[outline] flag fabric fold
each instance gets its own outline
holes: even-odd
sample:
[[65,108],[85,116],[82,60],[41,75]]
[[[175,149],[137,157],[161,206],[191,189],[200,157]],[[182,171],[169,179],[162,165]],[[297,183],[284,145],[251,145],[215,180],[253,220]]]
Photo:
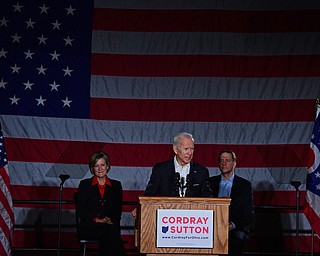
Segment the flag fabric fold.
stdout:
[[13,204],[11,195],[10,178],[9,179],[8,164],[4,143],[4,141],[1,124],[0,122],[0,256],[7,256],[11,255],[12,244],[13,236],[14,214],[13,209]]
[[317,100],[316,118],[312,136],[311,138],[310,147],[309,160],[307,168],[308,174],[307,173],[306,190],[306,204],[304,208],[304,213],[308,220],[312,229],[313,229],[318,236],[320,235],[320,107],[319,100]]

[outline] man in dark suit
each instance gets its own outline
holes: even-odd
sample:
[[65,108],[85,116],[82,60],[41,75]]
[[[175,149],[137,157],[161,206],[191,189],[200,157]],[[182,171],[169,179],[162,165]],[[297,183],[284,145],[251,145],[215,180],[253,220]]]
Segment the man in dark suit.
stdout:
[[151,176],[144,194],[146,196],[164,196],[208,197],[212,197],[212,192],[209,187],[208,181],[209,173],[207,168],[199,164],[192,161],[194,150],[194,141],[193,136],[189,133],[182,132],[174,137],[173,146],[173,150],[175,154],[174,158],[164,162],[158,163],[153,167]]
[[252,222],[254,217],[253,198],[252,186],[249,181],[235,174],[236,160],[237,160],[236,155],[233,151],[225,150],[220,153],[218,160],[219,162],[219,167],[221,174],[216,176],[210,177],[209,180],[210,186],[213,192],[213,197],[227,197],[231,198],[231,203],[229,209],[229,255],[241,255],[248,239],[248,227]]

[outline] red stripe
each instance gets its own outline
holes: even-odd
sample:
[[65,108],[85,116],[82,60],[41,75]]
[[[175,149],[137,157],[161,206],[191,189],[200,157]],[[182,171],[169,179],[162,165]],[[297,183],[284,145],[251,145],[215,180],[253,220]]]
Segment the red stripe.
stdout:
[[[253,201],[255,206],[288,206],[295,207],[297,204],[296,200],[297,196],[296,195],[296,191],[287,191],[289,190],[283,191],[275,191],[269,190],[271,191],[254,191],[254,197]],[[300,191],[300,206],[304,205],[303,204],[304,199],[303,199],[306,193],[305,191]]]
[[13,209],[11,208],[7,198],[2,189],[0,189],[0,202],[3,204],[4,208],[4,212],[5,210],[8,214],[10,218],[12,223],[14,223],[14,216]]
[[[59,186],[31,186],[17,185],[13,185],[13,193],[12,197],[15,202],[14,207],[31,208],[41,208],[56,209],[60,206],[56,203],[59,199]],[[138,197],[143,194],[143,191],[123,190],[123,202],[138,202]],[[78,188],[74,188],[64,187],[63,190],[63,194],[62,199],[64,200],[73,201],[73,196],[77,189]],[[43,204],[34,204],[19,202],[17,202],[21,200],[42,200],[47,201],[47,204],[41,203]],[[63,209],[74,209],[74,204],[63,204]],[[53,200],[54,202],[49,202]]]
[[[17,138],[7,138],[6,142],[8,159],[11,161],[38,162],[76,164],[87,164],[89,156],[94,152],[99,150],[103,150],[108,153],[111,159],[111,165],[116,166],[128,166],[151,167],[156,163],[173,157],[172,144],[130,144],[126,143],[122,144],[72,141],[46,140],[21,139]],[[195,149],[194,161],[201,163],[208,167],[217,167],[217,157],[221,150],[228,149],[234,150],[238,156],[237,167],[305,167],[307,163],[309,148],[309,144],[292,144],[282,145],[278,144],[274,145],[270,144],[264,145],[246,145],[196,144]]]
[[10,180],[8,175],[7,172],[4,167],[0,167],[0,176],[1,178],[4,182],[8,189],[10,188]]
[[305,207],[303,211],[310,224],[311,228],[320,236],[320,218],[316,212],[313,209],[309,203],[305,201]]
[[[263,220],[270,224],[268,225],[261,224],[267,227],[264,229],[261,228],[257,230],[250,233],[250,238],[246,249],[250,252],[259,252],[256,254],[250,254],[253,255],[290,255],[286,253],[291,252],[290,256],[294,254],[296,246],[296,237],[294,233],[290,234],[284,233],[281,222],[280,218],[277,214],[270,217],[274,219]],[[314,252],[319,252],[320,244],[318,238],[314,238],[312,242],[312,236],[308,235],[307,236],[299,234],[299,255],[312,255],[310,253],[312,249],[312,243],[314,243]],[[261,216],[262,218],[265,216]],[[303,252],[307,254],[303,254]],[[294,229],[294,227],[291,228]]]
[[[13,198],[15,201],[20,200],[59,200],[59,187],[53,186],[30,186],[14,185],[14,191]],[[295,191],[254,191],[254,204],[257,206],[261,205],[280,206],[296,206],[296,195]],[[143,195],[143,191],[123,190],[123,201],[130,204],[126,210],[126,211],[130,211],[131,208],[135,206],[130,203],[137,203],[139,196]],[[71,188],[65,187],[63,190],[63,200],[73,200],[73,194],[78,188]],[[14,207],[31,208],[42,208],[44,204],[25,204],[15,203]],[[51,209],[56,209],[59,207],[58,204],[52,204],[47,204],[46,208]],[[74,204],[64,204],[63,207],[65,209],[74,209]],[[301,200],[300,205],[303,205],[303,198],[305,194],[305,191],[301,191]]]
[[162,31],[169,32],[176,32],[180,31],[189,32],[234,32],[267,33],[290,32],[319,32],[318,25],[320,22],[320,10],[284,10],[258,11],[260,10],[248,11],[220,10],[207,10],[203,9],[191,10],[173,10],[164,9],[160,10],[144,9],[103,9],[95,8],[94,13],[93,29],[97,30],[120,31],[143,32],[158,32]]
[[315,99],[307,100],[224,100],[214,99],[210,100],[192,99],[124,99],[98,98],[92,98],[90,108],[92,119],[107,120],[136,121],[185,122],[191,121],[202,122],[306,122],[314,120],[314,107]]
[[[0,217],[0,227],[1,233],[3,233],[6,238],[9,242],[9,247],[11,242],[10,232],[9,228],[3,218],[1,214]],[[5,248],[3,243],[0,238],[0,253],[1,253],[0,255],[7,255],[6,251],[7,251],[11,248]]]
[[137,55],[121,54],[123,55],[94,53],[92,56],[92,64],[91,71],[93,75],[116,76],[153,77],[241,77],[245,78],[248,77],[252,78],[256,77],[260,78],[279,77],[307,77],[320,76],[320,56],[316,55],[300,55],[294,56],[290,55],[282,56],[260,56],[214,55]]

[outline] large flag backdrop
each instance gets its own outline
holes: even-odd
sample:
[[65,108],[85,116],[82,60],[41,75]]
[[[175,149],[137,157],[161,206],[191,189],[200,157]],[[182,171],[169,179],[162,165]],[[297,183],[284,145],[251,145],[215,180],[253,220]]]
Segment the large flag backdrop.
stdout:
[[[315,99],[320,96],[319,75],[320,3],[316,1],[214,1],[210,0],[196,1],[110,1],[106,0],[86,1],[59,1],[47,0],[39,2],[15,1],[1,1],[0,8],[0,120],[3,125],[14,201],[59,199],[59,173],[72,175],[65,183],[63,199],[70,199],[80,180],[90,176],[87,165],[89,155],[98,150],[104,150],[110,155],[112,167],[110,175],[123,183],[125,201],[137,202],[137,196],[143,192],[154,164],[172,157],[172,138],[177,132],[186,131],[194,134],[196,144],[194,160],[208,166],[211,175],[217,174],[217,157],[220,149],[233,149],[239,157],[237,173],[253,182],[255,205],[296,206],[296,194],[289,181],[296,180],[305,181],[309,146],[314,120]],[[16,227],[40,223],[42,232],[16,228],[14,246],[46,246],[50,239],[43,239],[43,234],[54,236],[49,224],[57,223],[57,207],[45,204],[15,204]],[[270,213],[258,212],[254,227],[268,233],[275,243],[268,242],[267,249],[294,250],[295,237],[289,231],[295,229],[295,215],[293,210],[284,209],[272,214],[272,222],[266,222]],[[65,205],[63,224],[74,223],[73,206]],[[125,206],[121,225],[132,225],[131,207]],[[299,222],[303,231],[311,230],[308,222],[302,214]],[[300,238],[300,247],[309,250],[308,236]],[[134,232],[124,230],[122,234],[129,239]],[[262,240],[253,244],[261,249],[265,246]],[[299,188],[305,190],[305,183]],[[63,235],[69,231],[63,228]]]

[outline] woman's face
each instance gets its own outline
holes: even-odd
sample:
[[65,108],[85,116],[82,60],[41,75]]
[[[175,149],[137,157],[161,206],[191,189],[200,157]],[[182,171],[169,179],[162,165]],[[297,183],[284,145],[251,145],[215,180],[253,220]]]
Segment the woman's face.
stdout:
[[108,169],[108,167],[105,160],[106,159],[100,158],[93,167],[93,169],[94,175],[98,177],[98,178],[102,178],[106,176]]

